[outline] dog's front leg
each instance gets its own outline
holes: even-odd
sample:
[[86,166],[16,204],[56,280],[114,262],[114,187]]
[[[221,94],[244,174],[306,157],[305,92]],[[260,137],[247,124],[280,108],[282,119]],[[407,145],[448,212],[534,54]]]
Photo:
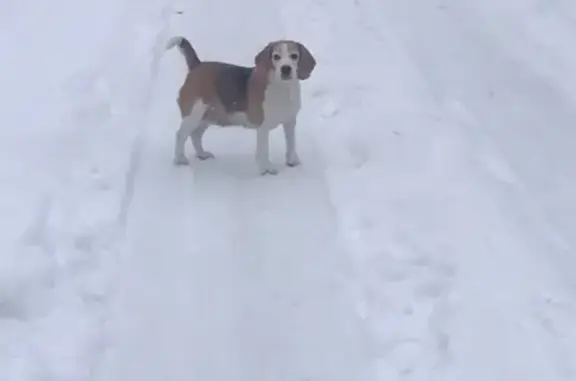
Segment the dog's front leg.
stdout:
[[294,167],[301,164],[296,148],[296,136],[295,132],[296,122],[296,118],[291,120],[283,124],[283,129],[285,138],[286,150],[286,165],[290,167]]
[[278,173],[277,169],[271,162],[269,158],[269,142],[270,128],[266,125],[262,125],[256,129],[257,138],[256,147],[256,161],[261,175],[271,174],[274,175]]

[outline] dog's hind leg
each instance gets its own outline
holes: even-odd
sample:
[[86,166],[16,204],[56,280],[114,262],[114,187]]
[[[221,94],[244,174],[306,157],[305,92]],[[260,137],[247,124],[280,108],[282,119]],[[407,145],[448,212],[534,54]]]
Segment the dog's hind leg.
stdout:
[[190,136],[197,158],[201,160],[211,159],[215,157],[211,152],[204,150],[203,145],[203,138],[205,131],[209,128],[209,124],[203,122],[196,128],[191,132]]
[[180,127],[176,133],[174,149],[174,154],[173,163],[176,165],[188,165],[189,161],[185,154],[185,144],[189,136],[198,128],[203,125],[202,120],[207,108],[206,104],[201,100],[197,100],[188,115],[182,119]]

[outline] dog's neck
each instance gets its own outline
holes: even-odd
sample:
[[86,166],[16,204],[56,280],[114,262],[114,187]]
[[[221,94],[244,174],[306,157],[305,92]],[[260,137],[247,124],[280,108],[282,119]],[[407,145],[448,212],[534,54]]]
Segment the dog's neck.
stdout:
[[271,71],[268,77],[269,79],[267,87],[265,91],[265,101],[271,105],[276,105],[279,107],[278,114],[283,114],[287,117],[293,117],[292,113],[297,113],[300,108],[301,102],[300,80],[296,77],[288,80],[283,80],[274,75],[275,73]]
[[288,92],[298,91],[300,88],[300,84],[298,78],[294,77],[290,79],[285,80],[278,77],[273,70],[270,70],[268,74],[268,86],[278,91],[283,92],[285,91]]

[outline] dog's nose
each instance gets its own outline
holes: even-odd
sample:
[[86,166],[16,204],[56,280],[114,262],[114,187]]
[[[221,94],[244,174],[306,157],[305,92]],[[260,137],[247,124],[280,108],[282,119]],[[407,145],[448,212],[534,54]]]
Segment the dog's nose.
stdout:
[[291,74],[292,70],[291,66],[289,66],[285,65],[281,67],[281,74],[284,76],[289,76]]

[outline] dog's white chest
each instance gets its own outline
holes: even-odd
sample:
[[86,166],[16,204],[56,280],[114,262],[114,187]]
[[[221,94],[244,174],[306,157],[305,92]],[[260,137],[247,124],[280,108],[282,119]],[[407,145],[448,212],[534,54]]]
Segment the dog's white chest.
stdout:
[[270,128],[274,128],[283,123],[295,118],[299,111],[301,106],[300,86],[298,82],[287,84],[278,84],[274,83],[269,85],[266,89],[264,96],[263,108],[265,120],[265,124],[270,126]]

